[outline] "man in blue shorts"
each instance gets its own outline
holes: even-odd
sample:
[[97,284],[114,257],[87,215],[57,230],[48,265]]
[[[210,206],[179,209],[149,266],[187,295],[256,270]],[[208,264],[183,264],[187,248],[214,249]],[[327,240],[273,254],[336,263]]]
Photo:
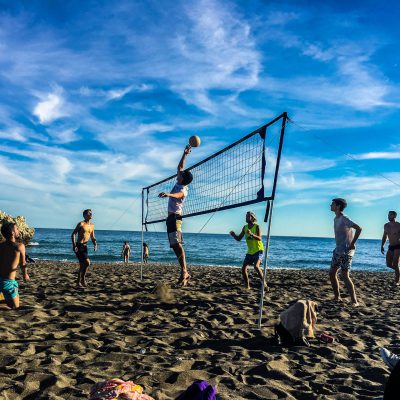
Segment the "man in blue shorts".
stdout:
[[[331,211],[335,213],[334,224],[334,228],[336,247],[333,252],[330,270],[329,274],[331,283],[334,293],[334,301],[341,301],[341,299],[337,274],[340,269],[347,288],[354,306],[359,306],[356,295],[354,285],[350,277],[350,271],[353,257],[355,253],[355,244],[361,233],[362,229],[359,225],[350,220],[347,216],[343,214],[343,210],[347,207],[347,203],[345,199],[341,198],[336,198],[332,200],[331,206]],[[353,229],[355,230],[355,234],[353,236]]]
[[19,231],[15,223],[4,223],[1,228],[1,233],[5,240],[4,242],[0,243],[0,291],[3,295],[8,308],[15,309],[19,308],[20,305],[18,288],[18,284],[16,280],[16,273],[19,265],[22,271],[24,281],[28,281],[29,279],[25,257],[25,247],[23,243],[16,243],[19,236]]

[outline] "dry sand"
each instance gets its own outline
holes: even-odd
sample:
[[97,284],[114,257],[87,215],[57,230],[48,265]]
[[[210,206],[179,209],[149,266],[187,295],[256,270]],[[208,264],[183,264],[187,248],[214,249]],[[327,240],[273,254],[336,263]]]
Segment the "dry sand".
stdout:
[[[268,273],[271,289],[266,296],[264,325],[261,332],[256,329],[259,287],[252,274],[253,289],[249,291],[240,289],[240,269],[203,267],[191,267],[192,279],[188,288],[174,288],[173,284],[178,278],[178,266],[156,265],[146,266],[143,283],[139,279],[138,265],[97,264],[90,271],[88,278],[90,286],[84,290],[75,288],[76,264],[56,262],[41,262],[31,267],[31,281],[27,284],[20,282],[20,290],[23,307],[20,311],[1,311],[0,399],[86,399],[93,383],[115,377],[138,382],[157,400],[173,399],[196,379],[205,379],[215,385],[220,399],[372,399],[382,394],[388,372],[380,358],[378,348],[383,345],[400,352],[399,330],[398,291],[391,284],[393,277],[390,273],[352,273],[362,305],[356,309],[351,307],[346,294],[342,306],[333,302],[327,271],[276,270]],[[328,330],[340,338],[340,343],[327,345],[311,339],[311,347],[294,347],[289,349],[271,345],[269,341],[277,315],[293,300],[302,298],[317,300],[321,306],[316,333]]]

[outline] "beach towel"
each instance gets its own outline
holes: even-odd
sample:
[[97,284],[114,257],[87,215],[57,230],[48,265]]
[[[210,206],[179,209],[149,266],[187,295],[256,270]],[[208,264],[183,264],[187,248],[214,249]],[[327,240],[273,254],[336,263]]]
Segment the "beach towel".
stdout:
[[281,324],[291,335],[295,341],[304,337],[314,337],[314,332],[317,319],[316,310],[317,303],[309,300],[298,300],[298,301],[280,314],[280,320]]
[[106,381],[100,382],[94,385],[91,390],[89,400],[154,400],[153,398],[143,393],[143,388],[140,386],[130,381],[124,381],[120,379],[112,379]]
[[176,398],[176,400],[216,400],[216,391],[214,387],[210,385],[207,381],[201,380],[203,381],[196,381],[191,385],[187,389]]

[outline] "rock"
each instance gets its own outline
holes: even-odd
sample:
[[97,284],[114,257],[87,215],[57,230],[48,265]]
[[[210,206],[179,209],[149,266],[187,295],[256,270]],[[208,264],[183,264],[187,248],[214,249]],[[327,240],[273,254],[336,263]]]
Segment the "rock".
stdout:
[[[32,239],[34,235],[35,231],[34,228],[29,227],[26,222],[25,217],[21,216],[13,217],[4,212],[0,210],[0,226],[5,222],[15,222],[17,225],[20,232],[20,239],[24,244],[28,244]],[[4,239],[0,233],[0,241],[4,240]]]

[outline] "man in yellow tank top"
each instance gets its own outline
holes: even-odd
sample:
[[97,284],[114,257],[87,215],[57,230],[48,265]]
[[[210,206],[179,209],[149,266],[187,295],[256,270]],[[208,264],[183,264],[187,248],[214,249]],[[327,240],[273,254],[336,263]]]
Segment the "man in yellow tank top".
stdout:
[[263,259],[264,247],[262,241],[261,227],[255,222],[257,221],[255,213],[249,211],[246,214],[246,220],[247,224],[243,227],[241,233],[237,236],[234,231],[230,231],[230,234],[235,240],[240,241],[244,237],[245,237],[248,249],[242,267],[242,274],[245,286],[249,290],[250,286],[248,274],[248,266],[253,265],[258,275],[261,280],[263,279],[263,274],[260,266]]

